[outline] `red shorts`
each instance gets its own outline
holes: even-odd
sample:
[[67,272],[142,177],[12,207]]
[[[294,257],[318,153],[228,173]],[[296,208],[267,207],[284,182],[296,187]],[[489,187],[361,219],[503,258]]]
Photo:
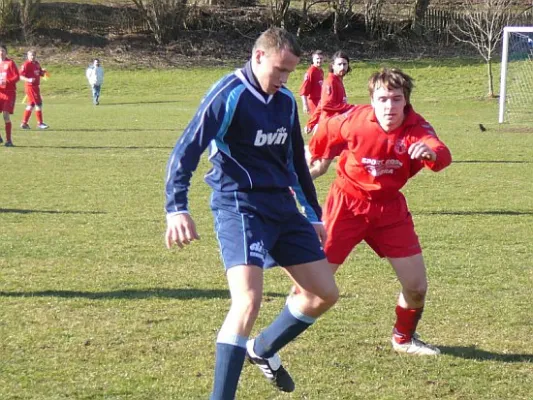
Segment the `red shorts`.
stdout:
[[36,105],[41,106],[42,104],[42,100],[40,92],[40,87],[38,86],[31,86],[27,85],[26,87],[25,85],[25,93],[27,97],[26,105],[34,106]]
[[9,114],[13,114],[14,112],[15,105],[16,99],[16,92],[0,92],[0,112],[8,112]]
[[414,229],[414,224],[404,196],[400,192],[397,198],[384,201],[372,201],[354,198],[343,191],[334,183],[329,191],[324,208],[323,218],[328,236],[324,248],[328,261],[334,264],[342,264],[356,245],[363,240],[381,257],[398,258],[409,257],[421,253],[420,243]]

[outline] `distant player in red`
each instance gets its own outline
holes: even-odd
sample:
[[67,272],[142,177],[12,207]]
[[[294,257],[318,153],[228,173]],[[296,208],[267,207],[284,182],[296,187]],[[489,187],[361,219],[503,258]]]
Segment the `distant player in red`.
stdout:
[[304,113],[311,115],[317,107],[321,97],[321,91],[324,78],[324,74],[321,67],[323,60],[323,54],[321,50],[316,50],[312,56],[312,64],[307,70],[299,90],[299,94],[301,97]]
[[427,289],[426,270],[419,242],[405,198],[400,190],[408,180],[425,167],[437,172],[451,164],[451,152],[437,136],[431,125],[415,112],[410,104],[410,97],[413,86],[412,78],[397,69],[384,69],[370,76],[369,87],[372,105],[356,105],[345,113],[321,122],[310,144],[311,161],[316,160],[311,167],[312,174],[316,177],[324,173],[332,159],[339,155],[336,179],[332,185],[324,207],[324,221],[328,234],[324,249],[331,266],[335,272],[356,245],[364,239],[380,257],[386,257],[396,273],[402,288],[396,308],[396,322],[393,330],[392,345],[396,352],[424,355],[436,355],[440,353],[439,349],[420,340],[416,331],[424,306]]
[[[12,131],[12,124],[10,119],[10,115],[13,114],[16,100],[16,84],[19,80],[19,73],[16,64],[11,59],[7,58],[7,49],[5,45],[0,44],[0,110],[3,114],[5,125],[6,140],[5,145],[7,147],[13,147],[11,135]],[[0,144],[3,140],[0,135]]]
[[343,82],[344,76],[351,71],[347,54],[342,51],[338,51],[333,56],[329,69],[329,73],[322,86],[320,102],[308,121],[305,130],[306,134],[312,132],[321,118],[327,118],[346,111],[348,107],[346,93]]
[[40,78],[46,75],[46,70],[42,68],[36,58],[36,53],[33,49],[27,52],[27,59],[23,64],[20,70],[20,79],[25,81],[25,92],[27,100],[27,104],[23,116],[21,127],[23,129],[31,129],[28,123],[33,109],[34,107],[36,110],[37,127],[40,129],[47,129],[48,125],[43,122],[42,107],[42,98],[40,92]]

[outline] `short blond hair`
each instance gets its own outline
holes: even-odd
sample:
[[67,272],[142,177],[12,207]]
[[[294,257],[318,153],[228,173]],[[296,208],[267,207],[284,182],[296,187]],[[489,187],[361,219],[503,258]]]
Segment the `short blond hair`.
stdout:
[[399,69],[393,68],[384,68],[379,71],[372,74],[368,81],[368,89],[371,98],[375,90],[381,87],[384,87],[388,89],[402,89],[407,104],[410,104],[410,96],[414,86],[414,79]]
[[258,38],[254,44],[253,51],[261,49],[267,52],[272,50],[276,51],[287,50],[297,57],[301,57],[302,53],[301,47],[300,47],[295,36],[289,32],[283,29],[275,27],[272,27],[263,32]]

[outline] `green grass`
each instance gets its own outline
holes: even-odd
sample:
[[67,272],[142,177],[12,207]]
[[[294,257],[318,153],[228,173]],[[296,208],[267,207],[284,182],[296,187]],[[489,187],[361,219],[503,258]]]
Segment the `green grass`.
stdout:
[[[53,78],[43,84],[45,121],[52,127],[46,132],[14,130],[15,149],[0,148],[1,186],[0,201],[0,399],[207,399],[211,387],[216,333],[230,304],[208,207],[209,188],[201,181],[208,165],[204,157],[194,178],[190,195],[192,211],[203,239],[182,251],[167,251],[164,246],[163,178],[166,161],[179,134],[196,110],[199,100],[212,83],[228,70],[210,69],[120,71],[108,68],[100,107],[92,107],[82,68],[48,66]],[[497,102],[485,99],[485,66],[462,60],[399,63],[417,79],[413,104],[431,122],[452,151],[455,163],[438,175],[424,170],[405,187],[429,271],[430,289],[428,305],[419,328],[422,335],[444,351],[439,358],[417,358],[395,355],[388,346],[398,285],[389,266],[361,244],[337,275],[342,294],[339,304],[300,339],[283,350],[282,357],[298,383],[293,395],[278,395],[252,367],[246,366],[240,381],[239,399],[530,399],[533,376],[531,333],[533,205],[533,135],[512,125],[497,126]],[[266,325],[281,308],[290,283],[278,269],[265,276],[265,301],[256,328]],[[350,102],[367,102],[365,80],[379,63],[356,63],[346,82]],[[322,201],[335,174],[331,171],[315,183]],[[303,65],[288,85],[296,90],[303,73]],[[17,127],[24,107],[18,103],[14,121]],[[479,122],[489,128],[484,134],[478,130]]]

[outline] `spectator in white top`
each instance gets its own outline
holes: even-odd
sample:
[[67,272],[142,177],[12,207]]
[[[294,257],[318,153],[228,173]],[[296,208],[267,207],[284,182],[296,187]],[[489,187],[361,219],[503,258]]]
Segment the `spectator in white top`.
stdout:
[[92,91],[93,104],[99,105],[99,100],[101,88],[103,84],[104,78],[104,71],[99,59],[94,59],[92,65],[89,66],[86,71],[86,76],[91,87]]

